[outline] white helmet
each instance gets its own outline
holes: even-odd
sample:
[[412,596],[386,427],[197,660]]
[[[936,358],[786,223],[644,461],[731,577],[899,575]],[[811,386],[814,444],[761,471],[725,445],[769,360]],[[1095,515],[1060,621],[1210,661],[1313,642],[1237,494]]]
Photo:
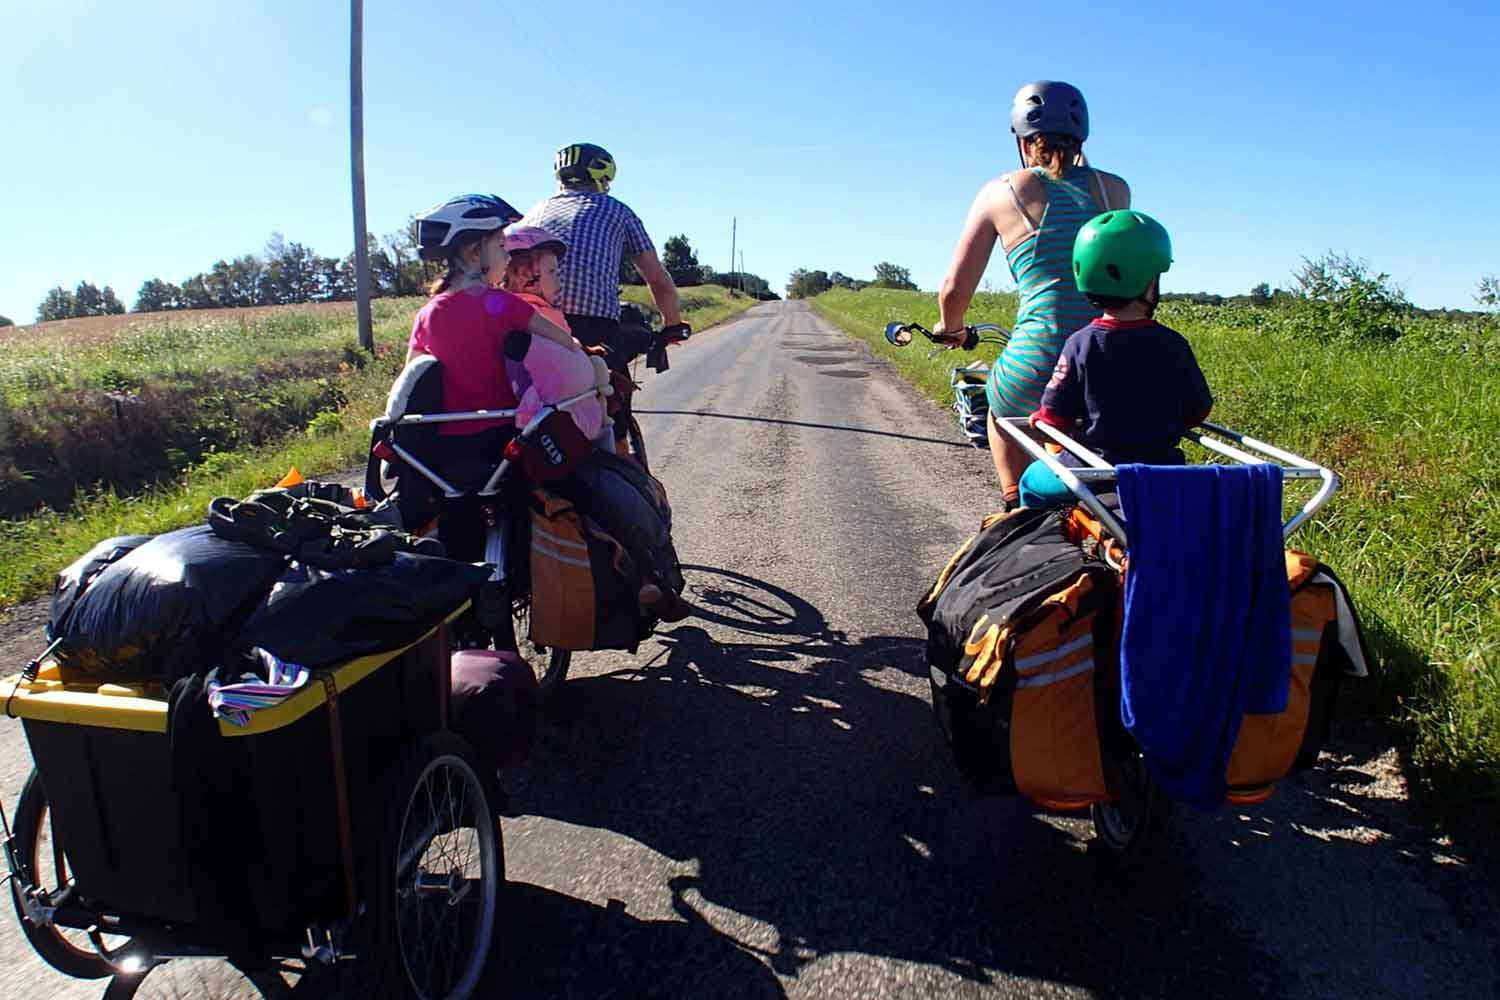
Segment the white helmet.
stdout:
[[500,229],[520,219],[522,215],[502,199],[492,195],[470,194],[456,197],[418,216],[418,243],[419,255],[422,259],[439,261],[447,259],[452,253],[455,242],[462,233],[472,231],[488,232]]

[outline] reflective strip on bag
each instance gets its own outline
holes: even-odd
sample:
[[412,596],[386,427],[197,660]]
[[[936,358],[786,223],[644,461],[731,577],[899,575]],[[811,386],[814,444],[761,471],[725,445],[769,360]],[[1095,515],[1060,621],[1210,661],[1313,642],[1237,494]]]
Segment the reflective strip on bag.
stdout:
[[1033,668],[1055,661],[1092,644],[1093,640],[1092,633],[1087,633],[1079,638],[1056,648],[1045,652],[1015,659],[1015,666],[1018,673],[1027,673],[1034,672]]
[[1091,658],[1072,667],[1053,673],[1043,673],[1019,678],[1016,684],[1017,689],[1045,686],[1058,683],[1094,669],[1095,661]]
[[587,553],[587,547],[586,543],[557,535],[547,530],[540,525],[533,522],[533,535],[542,537],[549,543],[560,547],[580,550]]
[[587,558],[578,558],[555,551],[542,544],[534,538],[532,543],[533,551],[559,562],[569,565],[585,568],[589,568],[591,564]]

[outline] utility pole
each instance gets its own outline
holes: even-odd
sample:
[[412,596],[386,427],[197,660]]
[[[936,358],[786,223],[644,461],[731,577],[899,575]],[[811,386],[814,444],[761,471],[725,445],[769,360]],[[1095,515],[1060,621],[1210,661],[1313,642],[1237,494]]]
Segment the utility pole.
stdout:
[[351,159],[358,337],[359,346],[373,354],[374,350],[369,293],[370,289],[365,200],[363,136],[362,65],[362,0],[351,0],[350,106]]
[[737,217],[734,217],[732,223],[732,230],[730,272],[733,273],[735,268],[735,261],[737,229]]

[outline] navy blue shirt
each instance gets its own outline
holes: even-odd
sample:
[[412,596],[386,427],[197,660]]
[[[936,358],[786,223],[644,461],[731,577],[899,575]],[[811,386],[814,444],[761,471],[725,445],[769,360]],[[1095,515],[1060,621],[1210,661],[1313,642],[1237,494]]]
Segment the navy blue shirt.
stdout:
[[1113,463],[1179,464],[1184,460],[1177,446],[1184,432],[1207,417],[1214,401],[1187,339],[1153,320],[1122,321],[1101,317],[1071,335],[1065,344],[1033,420],[1047,423],[1072,434]]

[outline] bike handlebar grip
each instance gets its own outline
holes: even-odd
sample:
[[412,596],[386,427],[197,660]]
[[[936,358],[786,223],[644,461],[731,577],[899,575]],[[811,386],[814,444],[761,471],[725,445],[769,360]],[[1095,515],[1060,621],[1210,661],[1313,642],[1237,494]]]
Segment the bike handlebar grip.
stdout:
[[965,335],[962,345],[962,349],[966,351],[972,351],[978,346],[980,338],[978,331],[971,325],[965,328]]
[[679,323],[666,326],[662,330],[662,336],[669,342],[674,343],[684,341],[690,337],[692,331],[690,325],[686,323]]

